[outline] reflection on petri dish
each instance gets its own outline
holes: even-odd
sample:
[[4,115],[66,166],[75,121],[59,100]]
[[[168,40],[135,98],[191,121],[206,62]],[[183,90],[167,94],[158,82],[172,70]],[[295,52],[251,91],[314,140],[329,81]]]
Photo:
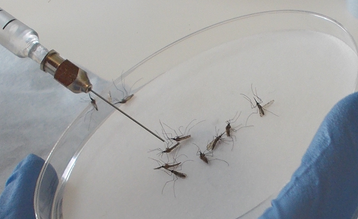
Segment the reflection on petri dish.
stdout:
[[[46,194],[46,185],[40,180],[46,178],[46,166],[43,171],[36,190],[35,207],[40,218],[170,218],[258,218],[278,192],[289,180],[291,175],[300,164],[300,160],[324,116],[339,99],[356,90],[356,82],[358,65],[356,45],[347,31],[336,22],[321,15],[300,11],[270,11],[239,17],[210,26],[181,39],[157,52],[123,74],[116,82],[132,89],[134,97],[125,104],[120,105],[121,109],[164,137],[171,137],[189,130],[191,137],[181,144],[175,155],[176,161],[184,163],[177,171],[187,174],[187,178],[175,178],[172,173],[153,169],[159,166],[154,159],[166,162],[173,159],[172,155],[157,156],[156,148],[164,149],[166,145],[120,114],[102,104],[99,111],[93,115],[90,128],[83,119],[77,119],[54,148],[46,163],[55,167],[60,180],[54,196]],[[203,151],[213,138],[224,131],[228,121],[239,114],[240,118],[231,122],[233,127],[246,124],[251,127],[239,129],[230,138],[225,135],[214,151],[214,155],[209,165],[201,161],[197,155],[198,147]],[[262,118],[242,94],[253,97],[253,89],[264,103],[275,100]],[[109,88],[113,97],[117,88],[113,86]]]

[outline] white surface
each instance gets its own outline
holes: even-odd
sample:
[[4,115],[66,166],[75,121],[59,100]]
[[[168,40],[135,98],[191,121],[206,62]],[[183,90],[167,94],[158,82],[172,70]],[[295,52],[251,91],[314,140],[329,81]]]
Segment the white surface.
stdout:
[[[344,25],[353,35],[356,41],[358,40],[358,20],[351,15],[347,9],[345,0],[304,0],[300,1],[290,0],[263,1],[259,0],[235,0],[209,1],[199,0],[195,1],[187,0],[177,1],[169,0],[142,0],[90,1],[80,0],[76,1],[66,0],[31,0],[27,1],[17,0],[2,0],[0,7],[7,11],[37,31],[44,46],[55,49],[63,56],[80,64],[100,76],[110,80],[117,77],[126,70],[155,51],[179,38],[204,27],[229,18],[260,11],[279,9],[299,9],[312,11],[324,14],[335,19]],[[26,132],[15,133],[11,132],[8,125],[2,125],[1,134],[8,137],[12,141],[1,141],[1,160],[7,160],[1,163],[0,190],[1,190],[10,171],[26,154],[31,152],[40,155],[45,158],[52,147],[52,143],[42,148],[38,148],[38,142],[44,139],[31,139],[33,135]],[[20,72],[23,64],[4,50],[0,50],[2,56],[9,59],[0,59],[0,73],[2,82],[7,82],[4,78],[9,77],[12,72]],[[2,105],[2,111],[1,118],[18,115],[8,103],[28,97],[29,93],[16,92],[16,99],[13,93],[1,92],[9,102]],[[30,124],[36,126],[39,133],[46,129],[46,121],[27,111],[28,119],[37,118],[38,122],[31,121]],[[48,133],[49,142],[55,142],[65,128],[60,128],[54,133]],[[52,126],[57,126],[59,121],[67,114],[59,112],[52,122]],[[24,120],[11,120],[18,128],[24,126]],[[28,79],[15,84],[20,88],[29,84]],[[47,106],[42,106],[44,110],[48,110]]]
[[[147,153],[153,149],[165,146],[156,139],[116,112],[104,123],[87,144],[79,157],[66,187],[63,202],[63,218],[235,218],[245,213],[276,192],[289,180],[292,173],[298,166],[301,158],[324,116],[337,101],[354,90],[358,64],[356,54],[342,42],[330,36],[310,31],[289,31],[284,32],[257,35],[221,45],[199,55],[168,71],[139,91],[122,109],[145,124],[162,134],[160,120],[175,129],[181,126],[185,127],[194,119],[193,125],[200,121],[204,121],[191,129],[192,138],[183,143],[178,154],[186,154],[177,161],[194,160],[185,163],[180,171],[188,175],[187,179],[178,179],[173,188],[173,183],[168,183],[161,194],[164,184],[173,177],[154,169],[158,164],[147,157],[158,159],[157,152]],[[217,134],[223,132],[227,120],[231,119],[238,111],[242,111],[240,119],[231,125],[235,126],[245,122],[248,116],[253,112],[248,101],[239,94],[244,93],[251,96],[250,84],[253,82],[264,102],[275,98],[274,104],[268,109],[279,116],[268,113],[262,118],[257,114],[251,116],[249,122],[255,126],[240,130],[235,134],[234,148],[232,152],[232,139],[228,138],[217,147],[213,156],[228,161],[229,167],[223,162],[213,160],[208,166],[196,156],[197,148],[191,143],[196,143],[204,151],[206,144]],[[174,134],[168,127],[165,131]],[[166,161],[165,154],[162,159]]]

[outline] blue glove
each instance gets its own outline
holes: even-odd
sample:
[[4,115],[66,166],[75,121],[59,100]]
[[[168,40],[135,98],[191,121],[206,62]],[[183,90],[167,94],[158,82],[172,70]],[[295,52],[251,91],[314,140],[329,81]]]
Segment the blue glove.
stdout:
[[[19,163],[7,181],[3,192],[0,197],[0,219],[35,219],[34,206],[34,194],[37,180],[42,167],[45,161],[38,156],[31,154]],[[57,176],[55,170],[52,168],[50,168],[53,177],[57,180]],[[53,185],[57,186],[57,182]]]
[[272,206],[259,218],[263,219],[272,218],[293,219],[297,218],[302,219],[331,219],[340,219],[351,218],[356,212],[358,204],[358,92],[348,96],[336,104],[324,120],[318,130],[302,160],[300,167],[294,173],[290,181],[282,190],[276,199],[272,201]]

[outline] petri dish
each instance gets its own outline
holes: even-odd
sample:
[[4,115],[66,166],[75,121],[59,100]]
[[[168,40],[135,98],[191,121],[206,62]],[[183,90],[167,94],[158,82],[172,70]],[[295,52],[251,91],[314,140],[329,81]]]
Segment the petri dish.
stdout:
[[[101,93],[105,96],[111,96],[111,101],[120,102],[126,95],[135,94],[128,102],[117,106],[167,141],[164,143],[138,126],[103,102],[97,101],[99,111],[93,111],[90,106],[71,124],[55,146],[47,159],[38,179],[34,200],[36,218],[144,218],[256,218],[263,213],[300,164],[300,160],[325,115],[338,100],[357,90],[357,75],[358,65],[357,46],[349,32],[337,21],[317,13],[293,10],[279,10],[255,13],[226,20],[202,29],[182,38],[159,50],[124,73],[110,86]],[[176,143],[167,139],[191,134],[191,138],[185,140],[169,155],[161,152]],[[263,105],[275,101],[264,110],[265,115],[261,117],[253,97]],[[166,163],[180,163],[173,171],[155,169]],[[213,152],[207,151],[214,139],[222,135]],[[207,154],[209,165],[199,159],[199,150]],[[230,137],[224,133],[229,121],[232,127]]]

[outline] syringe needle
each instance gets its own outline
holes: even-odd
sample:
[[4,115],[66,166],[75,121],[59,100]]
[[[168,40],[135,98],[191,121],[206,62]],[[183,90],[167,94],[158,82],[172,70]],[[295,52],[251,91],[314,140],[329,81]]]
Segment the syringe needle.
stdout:
[[89,91],[93,93],[94,93],[94,94],[107,103],[118,111],[120,112],[127,117],[140,126],[153,135],[159,139],[163,142],[165,141],[162,138],[156,134],[140,123],[120,109],[110,102],[94,91],[92,90]]

